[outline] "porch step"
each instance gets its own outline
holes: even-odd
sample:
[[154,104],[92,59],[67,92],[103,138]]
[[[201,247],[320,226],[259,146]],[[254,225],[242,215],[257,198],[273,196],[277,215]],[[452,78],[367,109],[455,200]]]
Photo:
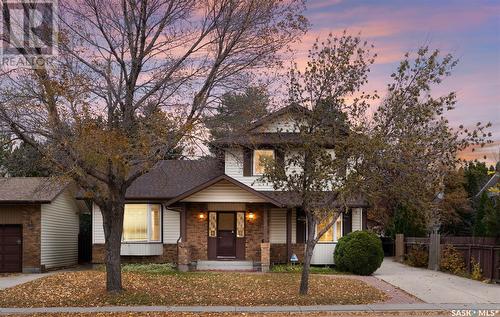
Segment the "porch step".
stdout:
[[254,265],[253,261],[243,261],[221,260],[197,260],[196,270],[206,270],[229,271],[254,271]]

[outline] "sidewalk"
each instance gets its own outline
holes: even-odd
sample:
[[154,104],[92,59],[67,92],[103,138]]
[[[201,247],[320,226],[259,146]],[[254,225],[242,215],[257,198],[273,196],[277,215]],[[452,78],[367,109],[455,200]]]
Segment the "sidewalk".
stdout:
[[48,276],[57,273],[55,272],[49,272],[47,273],[43,273],[15,274],[7,276],[0,277],[0,290],[16,286],[22,284]]
[[421,303],[417,304],[380,304],[358,305],[289,306],[115,306],[93,307],[51,307],[29,308],[0,308],[0,314],[24,314],[47,313],[103,313],[120,312],[124,313],[133,312],[179,312],[202,313],[264,313],[268,312],[281,313],[286,313],[293,312],[297,313],[318,312],[377,312],[434,311],[469,310],[485,310],[492,311],[496,314],[500,314],[500,304],[432,304]]

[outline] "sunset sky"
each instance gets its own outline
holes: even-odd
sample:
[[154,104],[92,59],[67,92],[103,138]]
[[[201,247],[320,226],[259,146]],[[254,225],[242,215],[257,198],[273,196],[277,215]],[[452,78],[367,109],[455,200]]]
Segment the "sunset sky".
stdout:
[[451,78],[450,76],[435,93],[444,93],[448,91],[456,91],[458,95],[457,109],[450,113],[449,119],[455,126],[462,123],[466,126],[472,126],[478,121],[492,123],[493,138],[495,143],[479,151],[480,155],[463,154],[470,158],[480,157],[487,153],[489,162],[497,160],[500,147],[500,1],[374,1],[334,0],[309,0],[307,4],[306,15],[312,25],[311,29],[302,41],[297,58],[304,58],[316,37],[325,38],[330,31],[337,35],[345,29],[352,33],[361,32],[362,37],[372,42],[379,56],[372,70],[369,87],[383,92],[391,74],[395,69],[404,52],[415,52],[422,44],[439,49],[446,53],[451,53],[460,60]]

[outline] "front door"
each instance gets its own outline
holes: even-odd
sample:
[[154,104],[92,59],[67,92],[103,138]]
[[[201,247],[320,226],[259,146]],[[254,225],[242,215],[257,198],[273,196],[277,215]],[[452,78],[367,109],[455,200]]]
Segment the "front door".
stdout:
[[217,258],[236,258],[236,218],[234,212],[219,212],[217,219]]

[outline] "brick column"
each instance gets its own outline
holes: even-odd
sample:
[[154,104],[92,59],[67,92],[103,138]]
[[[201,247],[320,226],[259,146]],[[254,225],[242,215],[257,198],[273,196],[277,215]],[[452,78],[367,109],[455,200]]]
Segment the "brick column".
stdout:
[[266,242],[265,243],[261,243],[261,271],[264,272],[269,272],[270,264],[270,243]]
[[184,242],[180,242],[179,244],[178,242],[178,269],[183,272],[185,272],[189,270],[189,266],[191,262],[191,256],[189,247],[188,243]]

